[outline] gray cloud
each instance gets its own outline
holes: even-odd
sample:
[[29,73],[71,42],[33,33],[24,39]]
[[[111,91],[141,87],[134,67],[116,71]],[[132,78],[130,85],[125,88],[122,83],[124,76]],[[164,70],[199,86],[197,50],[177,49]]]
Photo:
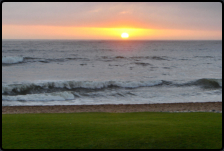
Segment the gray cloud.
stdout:
[[113,22],[118,22],[124,23],[130,21],[139,23],[142,27],[147,28],[147,27],[176,29],[189,29],[212,30],[222,30],[222,4],[218,2],[200,3],[185,3],[181,2],[177,3],[176,2],[170,3],[159,2],[129,3],[91,3],[87,2],[87,3],[70,2],[66,3],[53,2],[28,2],[20,3],[12,2],[4,2],[2,6],[2,23],[5,24],[34,25],[68,26],[78,26],[97,27],[101,25],[109,24]]

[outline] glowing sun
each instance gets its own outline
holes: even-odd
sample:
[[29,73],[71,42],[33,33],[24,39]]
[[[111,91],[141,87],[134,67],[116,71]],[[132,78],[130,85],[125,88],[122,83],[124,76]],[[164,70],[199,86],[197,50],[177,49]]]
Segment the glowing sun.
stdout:
[[129,37],[129,34],[127,33],[122,33],[121,36],[124,40],[125,39]]

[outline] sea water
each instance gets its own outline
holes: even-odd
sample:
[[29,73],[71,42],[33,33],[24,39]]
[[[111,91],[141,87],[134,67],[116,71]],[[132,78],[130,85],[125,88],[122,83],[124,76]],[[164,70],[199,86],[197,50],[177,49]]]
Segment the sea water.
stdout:
[[222,41],[145,41],[123,40],[30,40],[2,40],[2,106],[8,106],[51,105],[83,105],[106,104],[141,104],[164,103],[187,102],[222,102]]

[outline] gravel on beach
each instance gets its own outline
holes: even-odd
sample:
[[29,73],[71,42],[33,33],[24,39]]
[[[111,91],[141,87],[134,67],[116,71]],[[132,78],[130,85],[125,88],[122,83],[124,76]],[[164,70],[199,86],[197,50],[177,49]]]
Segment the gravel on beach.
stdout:
[[192,102],[190,103],[174,103],[152,104],[120,104],[116,105],[112,104],[102,105],[66,105],[44,106],[2,106],[2,114],[13,114],[34,113],[64,113],[85,112],[108,112],[115,113],[136,112],[213,112],[222,113],[222,102]]

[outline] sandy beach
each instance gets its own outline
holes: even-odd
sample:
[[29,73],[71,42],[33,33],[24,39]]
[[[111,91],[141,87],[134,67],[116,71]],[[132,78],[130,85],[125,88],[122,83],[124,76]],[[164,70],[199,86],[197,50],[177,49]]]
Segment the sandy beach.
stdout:
[[136,112],[222,112],[222,102],[199,102],[195,103],[174,103],[152,104],[128,104],[110,105],[112,104],[104,105],[67,105],[45,106],[2,106],[2,114],[14,114],[35,113],[64,113],[85,112],[110,112],[115,113]]

